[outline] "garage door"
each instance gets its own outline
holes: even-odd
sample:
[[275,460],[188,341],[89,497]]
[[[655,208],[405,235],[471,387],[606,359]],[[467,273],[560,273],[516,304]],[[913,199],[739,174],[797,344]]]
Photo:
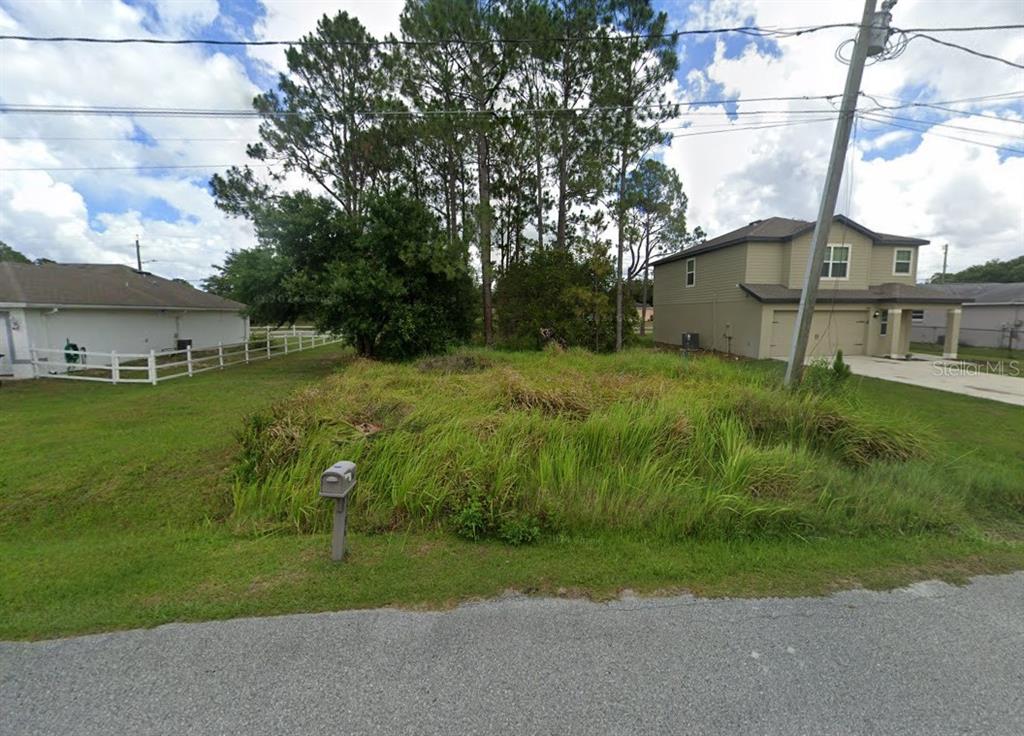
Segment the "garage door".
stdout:
[[[816,310],[812,323],[807,355],[814,357],[832,357],[838,349],[842,349],[845,355],[860,355],[866,353],[867,317],[865,312],[846,312],[823,310]],[[796,310],[775,310],[773,317],[770,353],[771,357],[788,358],[796,317]]]

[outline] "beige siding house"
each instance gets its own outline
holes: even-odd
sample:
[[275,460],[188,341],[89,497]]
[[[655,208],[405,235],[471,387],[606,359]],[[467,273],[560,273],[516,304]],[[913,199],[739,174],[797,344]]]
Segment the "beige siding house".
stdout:
[[[683,333],[697,333],[701,348],[759,358],[788,357],[815,223],[778,217],[761,220],[655,262],[655,342],[680,346]],[[833,219],[808,348],[808,356],[831,356],[841,349],[845,354],[908,357],[912,311],[943,308],[948,320],[946,354],[955,357],[962,299],[916,284],[918,248],[929,242],[921,239],[874,232],[840,214]]]

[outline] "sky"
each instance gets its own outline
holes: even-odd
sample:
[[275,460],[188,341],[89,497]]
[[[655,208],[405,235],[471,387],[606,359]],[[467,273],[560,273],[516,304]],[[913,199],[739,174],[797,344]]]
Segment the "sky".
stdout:
[[[0,114],[0,239],[30,256],[66,262],[134,263],[137,236],[147,270],[200,283],[230,250],[255,245],[249,223],[226,216],[215,207],[207,181],[220,166],[245,163],[245,144],[256,139],[256,121],[240,119]],[[861,89],[886,105],[925,101],[942,102],[1019,92],[1019,98],[951,104],[952,112],[920,107],[890,111],[892,124],[857,122],[837,209],[874,230],[926,238],[933,242],[921,250],[919,279],[941,269],[943,243],[948,243],[950,272],[991,259],[1024,256],[1024,155],[998,149],[1024,147],[1024,71],[917,39],[899,57],[867,66]],[[656,155],[679,172],[690,200],[689,222],[713,236],[768,216],[815,218],[834,128],[813,114],[758,115],[759,110],[831,110],[829,101],[741,102],[745,98],[841,94],[847,67],[835,58],[836,48],[852,34],[842,27],[775,41],[742,36],[683,37],[680,69],[669,91],[679,99],[728,99],[740,102],[691,108],[669,125],[679,137]],[[253,96],[272,85],[285,60],[281,47],[128,46],[66,45],[1,41],[0,46],[0,104],[19,104],[248,109]],[[377,37],[398,30],[399,0],[0,0],[0,33],[33,35],[150,36],[170,38],[295,39],[310,31],[322,13],[351,12]],[[658,0],[673,29],[737,26],[789,27],[859,21],[861,0]],[[894,26],[906,28],[1024,23],[1024,3],[1013,0],[900,0],[894,10]],[[952,33],[943,37],[987,53],[1024,63],[1024,31]],[[783,120],[801,124],[764,127]]]

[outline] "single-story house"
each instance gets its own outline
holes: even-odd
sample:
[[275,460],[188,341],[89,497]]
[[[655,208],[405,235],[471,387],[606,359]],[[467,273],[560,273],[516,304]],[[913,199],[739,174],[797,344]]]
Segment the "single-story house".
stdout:
[[246,341],[249,327],[243,304],[201,291],[184,284],[120,265],[68,264],[28,264],[0,262],[0,377],[29,378],[46,366],[32,366],[31,348],[58,352],[36,354],[39,360],[65,361],[61,353],[71,346],[92,365],[109,365],[99,353],[144,353],[173,350],[190,343],[195,349]]
[[[699,347],[756,358],[785,358],[789,355],[815,223],[777,216],[750,224],[654,262],[655,343],[681,345],[683,333],[696,333]],[[909,355],[911,312],[927,308],[943,311],[947,324],[945,353],[955,356],[963,298],[916,284],[918,250],[928,240],[876,232],[840,214],[832,221],[808,347],[808,356],[831,356],[840,349],[847,355],[870,355],[903,358]]]
[[635,307],[638,321],[645,321],[651,324],[654,320],[654,307],[650,305],[646,306],[646,310],[642,303],[636,302]]
[[[970,301],[964,304],[959,339],[959,344],[963,346],[1024,349],[1024,282],[1018,283],[950,283],[929,285],[931,289]],[[916,342],[943,343],[945,339],[946,323],[941,309],[926,308],[912,314],[912,340]]]

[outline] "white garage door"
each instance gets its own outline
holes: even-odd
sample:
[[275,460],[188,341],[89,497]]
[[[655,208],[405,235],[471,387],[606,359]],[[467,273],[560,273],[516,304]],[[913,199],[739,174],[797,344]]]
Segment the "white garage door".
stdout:
[[[866,353],[867,319],[866,312],[833,311],[820,309],[815,312],[812,324],[807,353],[808,357],[832,357],[839,348],[846,355],[861,355]],[[770,352],[771,357],[787,358],[789,354],[795,322],[796,310],[775,310],[773,318]]]

